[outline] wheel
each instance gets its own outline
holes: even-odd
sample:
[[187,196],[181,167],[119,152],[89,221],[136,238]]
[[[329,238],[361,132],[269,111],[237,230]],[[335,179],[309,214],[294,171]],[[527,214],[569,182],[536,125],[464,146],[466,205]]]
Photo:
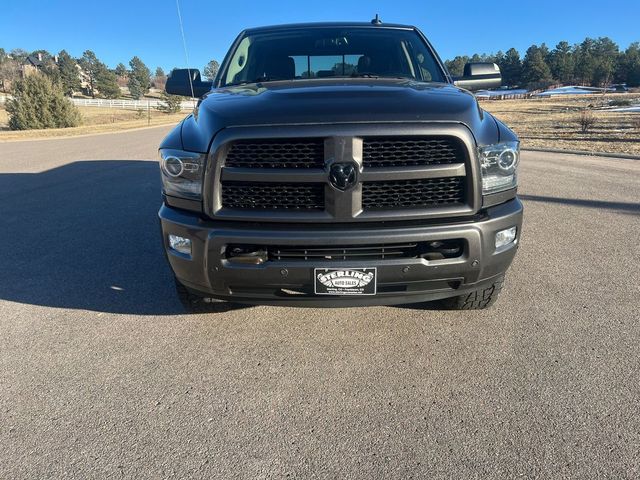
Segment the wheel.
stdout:
[[206,313],[221,312],[229,310],[233,308],[234,304],[229,304],[225,301],[207,297],[200,296],[189,291],[178,279],[174,277],[177,296],[187,312],[192,313]]
[[455,310],[475,310],[488,308],[495,303],[499,294],[503,287],[505,276],[503,275],[497,277],[491,285],[462,295],[444,300],[444,303],[447,308]]

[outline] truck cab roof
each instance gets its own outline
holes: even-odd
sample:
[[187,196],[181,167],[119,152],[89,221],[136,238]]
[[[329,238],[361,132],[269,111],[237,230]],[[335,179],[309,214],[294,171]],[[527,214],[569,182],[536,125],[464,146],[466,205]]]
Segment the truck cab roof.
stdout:
[[385,28],[411,30],[418,30],[415,26],[399,24],[384,23],[378,24],[367,22],[311,22],[307,23],[298,23],[263,26],[245,29],[243,33],[260,33],[283,30],[305,29],[320,28],[340,28],[342,27],[351,28],[355,27],[360,28],[369,28],[378,29]]

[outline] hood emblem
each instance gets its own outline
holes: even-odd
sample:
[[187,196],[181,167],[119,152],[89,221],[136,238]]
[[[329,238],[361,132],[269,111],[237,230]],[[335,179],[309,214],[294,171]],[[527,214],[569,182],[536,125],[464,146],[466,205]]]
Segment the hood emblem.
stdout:
[[338,190],[343,191],[349,190],[356,185],[357,181],[358,166],[352,162],[346,163],[332,163],[329,170],[329,181],[332,186]]

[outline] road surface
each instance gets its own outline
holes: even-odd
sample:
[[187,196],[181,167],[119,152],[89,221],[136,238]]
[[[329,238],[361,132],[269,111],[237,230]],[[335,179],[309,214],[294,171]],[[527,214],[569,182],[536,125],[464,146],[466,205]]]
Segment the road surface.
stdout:
[[424,308],[386,307],[335,310],[252,307],[205,315],[185,315],[174,295],[169,268],[162,257],[156,219],[160,198],[155,150],[167,127],[125,133],[59,140],[0,143],[0,477],[5,478],[443,478],[586,477],[636,478],[640,477],[640,267],[640,161],[527,152],[523,156],[520,191],[525,204],[525,225],[521,246],[499,302],[488,312],[447,312]]

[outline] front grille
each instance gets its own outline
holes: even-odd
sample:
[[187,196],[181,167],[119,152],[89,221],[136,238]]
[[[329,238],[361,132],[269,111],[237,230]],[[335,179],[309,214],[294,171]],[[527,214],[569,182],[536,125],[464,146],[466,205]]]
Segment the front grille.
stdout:
[[418,243],[407,243],[405,244],[397,244],[361,246],[318,247],[288,246],[267,246],[267,252],[270,260],[380,260],[398,258],[416,258],[418,255]]
[[461,205],[465,202],[464,193],[464,177],[446,177],[444,178],[408,180],[371,182],[363,183],[362,198],[362,205],[365,210],[373,210],[407,208],[424,208],[455,205]]
[[[402,210],[409,210],[412,218],[442,217],[444,212],[453,217],[473,214],[479,207],[475,192],[473,138],[465,128],[454,126],[413,125],[409,132],[403,125],[376,125],[324,126],[290,126],[274,129],[260,129],[259,135],[251,136],[257,127],[220,134],[217,147],[212,156],[218,164],[212,170],[213,184],[204,186],[211,191],[211,216],[228,219],[274,222],[370,222],[400,220]],[[357,184],[345,191],[334,186],[341,183],[338,175],[329,171],[333,163],[358,165]],[[277,137],[268,137],[272,131]]]
[[278,183],[248,182],[224,182],[222,186],[222,203],[224,208],[247,210],[268,210],[307,211],[324,209],[324,184]]
[[303,139],[245,140],[238,141],[232,144],[226,158],[225,165],[229,167],[252,168],[324,168],[324,139],[304,138]]
[[453,137],[365,137],[363,144],[363,163],[365,168],[417,166],[441,164],[451,164],[463,161],[465,154],[464,146],[459,140]]

